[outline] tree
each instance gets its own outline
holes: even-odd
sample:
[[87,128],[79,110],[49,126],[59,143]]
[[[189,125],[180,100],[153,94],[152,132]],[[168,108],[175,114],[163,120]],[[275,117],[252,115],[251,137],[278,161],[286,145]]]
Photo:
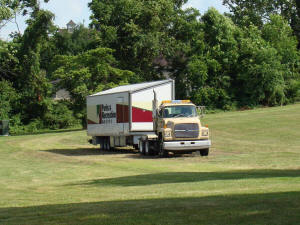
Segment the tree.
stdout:
[[16,81],[16,80],[18,76],[18,70],[17,68],[19,61],[17,57],[17,52],[19,48],[19,44],[15,42],[8,42],[0,40],[0,79],[3,79],[8,80],[12,82]]
[[[39,0],[0,0],[0,29],[5,26],[7,22],[11,21],[17,14],[22,12],[23,16],[27,14],[29,10],[32,10],[32,13],[38,12],[39,8]],[[48,2],[50,0],[44,0],[44,2]]]
[[85,52],[89,50],[94,49],[99,45],[100,39],[98,36],[98,32],[94,30],[88,29],[81,24],[76,26],[72,34],[66,31],[62,31],[57,28],[53,28],[54,30],[52,36],[48,37],[48,40],[41,43],[41,68],[47,71],[47,74],[50,79],[54,68],[51,68],[51,63],[56,55],[77,55]]
[[236,39],[240,31],[238,27],[234,25],[230,19],[220,14],[214,9],[210,9],[202,16],[199,22],[196,17],[193,21],[194,26],[191,31],[189,38],[187,53],[184,58],[186,62],[180,73],[180,77],[185,77],[186,88],[189,92],[189,97],[191,97],[196,104],[208,106],[210,108],[221,108],[226,109],[231,108],[233,92],[232,85],[235,79],[236,73],[234,73],[238,57],[238,43]]
[[40,10],[33,14],[31,18],[27,21],[28,25],[21,40],[21,44],[20,49],[18,52],[18,58],[20,62],[20,74],[16,83],[17,88],[22,91],[22,95],[23,107],[22,109],[24,117],[24,121],[29,121],[34,118],[42,116],[47,110],[47,98],[50,92],[50,84],[47,80],[46,76],[46,72],[41,70],[40,65],[40,58],[41,46],[42,42],[48,40],[48,32],[52,25],[53,14],[48,11]]
[[299,44],[300,42],[300,4],[298,0],[253,0],[223,0],[223,4],[229,7],[230,11],[234,14],[231,16],[234,22],[241,25],[248,25],[251,23],[260,27],[262,27],[264,23],[270,21],[270,17],[272,14],[276,14],[280,15],[287,20],[294,32],[297,37]]
[[0,80],[0,120],[9,119],[11,115],[11,112],[13,108],[16,104],[15,104],[18,97],[17,93],[16,95],[16,90],[13,88],[11,83],[5,80]]
[[215,9],[210,9],[202,16],[199,22],[195,17],[192,24],[189,20],[185,26],[181,21],[181,29],[178,29],[177,36],[181,36],[179,32],[186,32],[183,36],[187,36],[188,41],[180,37],[182,49],[181,53],[172,62],[175,77],[178,78],[182,96],[188,95],[197,105],[205,105],[209,108],[216,108],[229,109],[234,106],[274,105],[279,105],[294,101],[297,95],[299,88],[299,73],[298,69],[299,61],[299,57],[296,45],[297,42],[292,33],[290,26],[279,16],[271,16],[269,22],[264,24],[260,29],[254,25],[247,27],[240,27],[234,24],[231,19],[218,13]]
[[284,80],[284,67],[280,61],[281,57],[279,55],[277,50],[269,45],[261,36],[261,32],[256,26],[251,26],[244,30],[244,35],[240,40],[240,55],[239,59],[237,79],[239,86],[237,86],[239,101],[243,105],[266,105],[270,106],[275,105],[281,105],[286,101],[284,91],[285,87]]
[[285,90],[284,90],[286,98],[285,101],[287,102],[291,102],[295,101],[299,87],[300,82],[299,67],[299,63],[300,59],[299,56],[299,52],[297,49],[297,40],[293,35],[293,31],[284,19],[280,16],[276,15],[272,15],[269,22],[263,26],[262,31],[262,36],[271,46],[277,50],[277,53],[280,58],[280,62],[284,69],[283,76],[285,84]]
[[142,79],[149,80],[157,79],[162,77],[160,73],[160,64],[156,63],[158,58],[166,55],[172,51],[171,47],[173,39],[168,33],[172,27],[175,19],[181,7],[187,0],[116,0],[112,1],[108,0],[93,0],[89,5],[92,12],[92,21],[91,26],[99,31],[103,46],[114,49],[114,55],[120,63],[121,68],[130,70],[142,76]]
[[59,86],[66,89],[70,92],[73,102],[73,108],[76,113],[81,113],[81,119],[85,121],[85,114],[84,114],[86,103],[86,96],[93,93],[97,92],[120,85],[135,82],[135,74],[129,71],[121,70],[116,68],[118,64],[112,55],[113,50],[106,48],[98,48],[73,56],[56,56],[53,66],[57,69],[53,72],[53,77],[60,80]]

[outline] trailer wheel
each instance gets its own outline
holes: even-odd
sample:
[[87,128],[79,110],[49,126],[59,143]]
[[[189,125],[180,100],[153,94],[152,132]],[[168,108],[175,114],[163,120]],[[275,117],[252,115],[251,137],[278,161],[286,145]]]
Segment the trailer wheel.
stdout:
[[148,155],[151,156],[155,155],[155,149],[156,145],[154,141],[150,140],[150,142],[148,139],[148,147],[149,151],[148,149]]
[[104,150],[104,142],[105,142],[103,138],[101,136],[100,139],[100,150]]
[[200,155],[203,156],[208,156],[209,152],[209,148],[207,149],[200,150]]
[[139,150],[142,155],[145,155],[145,142],[141,140],[139,140]]
[[148,140],[144,142],[145,154],[146,155],[150,155],[149,141]]
[[110,149],[110,138],[109,137],[105,137],[104,140],[104,148],[103,149],[107,151],[111,150]]

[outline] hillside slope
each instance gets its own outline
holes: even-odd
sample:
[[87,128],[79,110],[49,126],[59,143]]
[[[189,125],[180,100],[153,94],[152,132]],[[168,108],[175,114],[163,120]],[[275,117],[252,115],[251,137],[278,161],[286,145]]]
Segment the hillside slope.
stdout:
[[203,124],[208,124],[211,130],[213,147],[209,156],[203,158],[196,155],[174,156],[164,159],[141,156],[128,148],[111,152],[104,152],[88,144],[85,130],[81,131],[0,138],[0,197],[0,224],[131,224],[297,224],[300,219],[300,104],[290,106],[238,112],[231,112],[208,115],[203,119]]

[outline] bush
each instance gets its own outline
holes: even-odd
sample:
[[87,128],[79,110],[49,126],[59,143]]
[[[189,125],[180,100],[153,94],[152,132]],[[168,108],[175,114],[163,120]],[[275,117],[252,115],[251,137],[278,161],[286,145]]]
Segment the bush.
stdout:
[[21,119],[20,114],[19,114],[12,116],[10,120],[10,129],[9,133],[12,135],[22,134],[26,131],[24,131],[24,126],[22,122],[21,123]]
[[1,80],[0,83],[0,120],[9,119],[11,115],[10,114],[13,107],[13,105],[17,99],[18,95],[17,95],[15,90],[10,82],[5,80]]
[[233,103],[232,103],[230,98],[224,89],[220,89],[209,87],[203,87],[205,88],[200,88],[193,93],[192,98],[193,102],[197,105],[203,105],[207,107],[207,109],[216,109],[216,108],[225,110],[229,110],[233,108]]
[[50,104],[49,110],[45,115],[43,119],[44,119],[44,126],[50,129],[61,129],[78,126],[80,124],[80,120],[76,119],[73,114],[73,112],[69,109],[67,105],[69,103],[62,101],[60,102],[53,102],[51,106]]

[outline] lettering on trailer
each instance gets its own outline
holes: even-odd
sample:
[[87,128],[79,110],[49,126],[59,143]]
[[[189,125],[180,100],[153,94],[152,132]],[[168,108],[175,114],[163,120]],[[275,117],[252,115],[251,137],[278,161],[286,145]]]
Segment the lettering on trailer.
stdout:
[[89,124],[105,124],[124,123],[128,123],[129,121],[129,106],[127,105],[116,104],[116,109],[114,110],[112,106],[113,105],[105,104],[99,104],[101,105],[96,105],[89,108],[88,107],[87,117],[88,115],[87,122]]
[[111,105],[107,105],[107,104],[105,105],[98,105],[97,108],[97,112],[99,116],[99,124],[111,124],[113,123],[113,119],[116,118],[116,112],[113,112],[112,109]]

